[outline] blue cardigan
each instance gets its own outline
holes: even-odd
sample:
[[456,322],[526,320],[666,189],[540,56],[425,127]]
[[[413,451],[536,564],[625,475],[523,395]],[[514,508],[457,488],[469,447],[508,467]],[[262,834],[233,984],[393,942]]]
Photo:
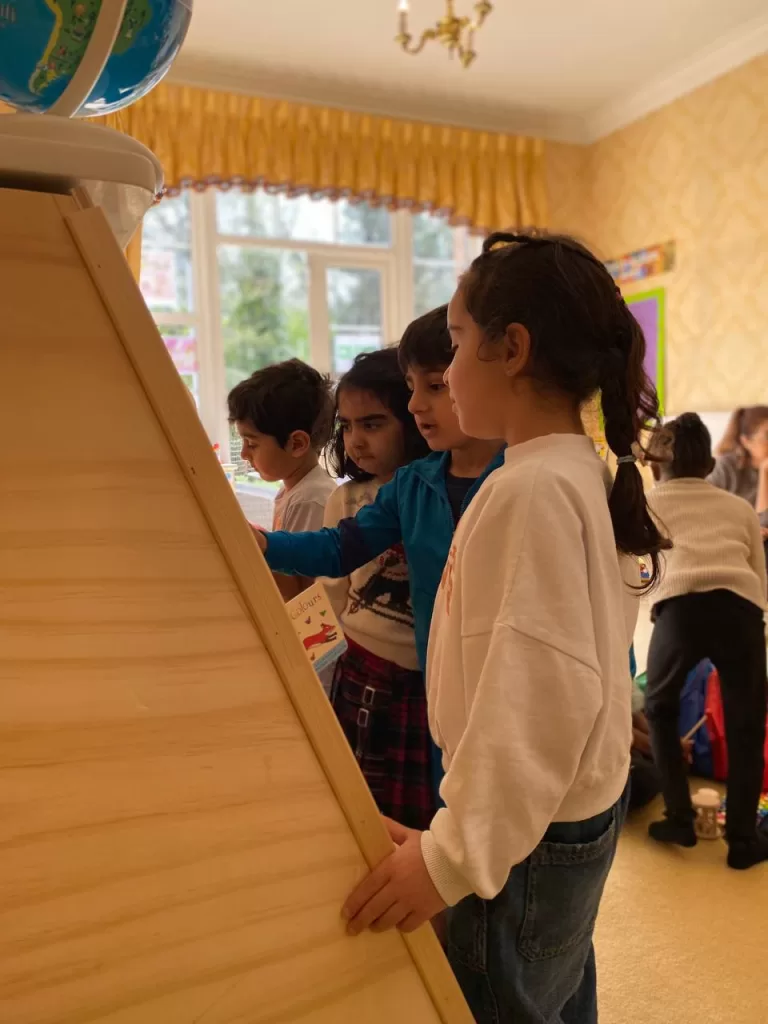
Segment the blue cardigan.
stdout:
[[[311,533],[295,533],[277,532],[268,534],[267,561],[272,571],[314,577],[323,576],[334,578],[346,576],[401,541],[408,561],[417,653],[422,670],[426,669],[428,637],[434,603],[455,530],[455,526],[446,486],[446,476],[450,463],[450,453],[433,453],[398,470],[392,480],[380,489],[373,504],[361,508],[353,519],[342,520],[338,527]],[[492,460],[466,495],[462,512],[490,473],[502,465],[505,455],[503,449]]]

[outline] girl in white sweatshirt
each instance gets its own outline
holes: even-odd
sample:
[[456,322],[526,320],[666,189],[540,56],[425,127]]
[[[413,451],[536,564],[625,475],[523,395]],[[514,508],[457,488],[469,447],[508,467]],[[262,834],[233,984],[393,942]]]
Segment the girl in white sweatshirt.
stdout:
[[[650,554],[654,583],[664,539],[649,513],[634,453],[642,424],[657,417],[657,397],[643,370],[645,339],[603,265],[578,243],[559,237],[495,234],[460,283],[447,314],[456,353],[447,377],[463,431],[480,438],[506,439],[505,465],[485,482],[459,524],[433,617],[428,670],[429,726],[444,755],[443,806],[423,833],[390,825],[396,849],[354,892],[343,909],[353,933],[365,927],[412,929],[448,906],[447,953],[476,1019],[485,1022],[592,1024],[597,1020],[593,926],[626,808],[631,736],[631,689],[627,656],[636,618],[639,571],[631,555]],[[619,462],[609,498],[602,464],[582,426],[579,408],[600,389],[606,437]]]

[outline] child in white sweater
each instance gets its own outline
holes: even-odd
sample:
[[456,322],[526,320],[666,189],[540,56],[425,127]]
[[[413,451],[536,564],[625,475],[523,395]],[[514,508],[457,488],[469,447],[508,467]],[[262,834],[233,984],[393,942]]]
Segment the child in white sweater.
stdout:
[[705,479],[713,469],[710,434],[697,414],[687,413],[657,430],[651,448],[653,475],[659,482],[648,497],[652,512],[674,545],[666,555],[660,583],[652,595],[654,626],[648,656],[646,702],[654,758],[661,773],[667,818],[649,825],[649,833],[655,840],[689,847],[695,845],[694,815],[678,733],[680,696],[690,669],[707,657],[717,666],[722,690],[729,757],[729,777],[726,828],[729,867],[745,869],[768,859],[768,836],[755,831],[764,767],[763,756],[766,720],[766,654],[763,618],[766,601],[766,575],[762,538],[756,511],[745,499],[719,489]]
[[[643,422],[657,413],[656,395],[643,370],[644,338],[603,264],[570,238],[491,235],[450,302],[448,319],[456,353],[447,378],[462,430],[480,438],[506,439],[505,465],[489,477],[460,520],[432,620],[428,670],[430,728],[442,751],[446,772],[440,791],[445,803],[424,833],[390,826],[397,849],[353,893],[345,907],[350,929],[399,927],[409,931],[447,906],[447,953],[477,1022],[594,1024],[598,1021],[592,929],[626,809],[631,737],[631,690],[628,655],[637,612],[637,594],[623,580],[624,569],[639,584],[637,561],[621,555],[650,553],[655,578],[663,539],[648,512],[633,449]],[[579,407],[600,388],[606,436],[619,461],[616,479],[608,498],[602,464],[582,426]]]

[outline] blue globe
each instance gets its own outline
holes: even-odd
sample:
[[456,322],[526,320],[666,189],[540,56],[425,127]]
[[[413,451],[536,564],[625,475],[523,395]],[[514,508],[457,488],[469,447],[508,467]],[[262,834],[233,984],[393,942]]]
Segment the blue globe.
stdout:
[[[0,4],[0,99],[23,111],[45,113],[60,96],[81,62],[101,9],[107,0],[4,0]],[[76,116],[91,116],[105,114],[129,105],[151,90],[167,72],[183,41],[191,18],[192,0],[128,0],[121,26],[105,67]]]

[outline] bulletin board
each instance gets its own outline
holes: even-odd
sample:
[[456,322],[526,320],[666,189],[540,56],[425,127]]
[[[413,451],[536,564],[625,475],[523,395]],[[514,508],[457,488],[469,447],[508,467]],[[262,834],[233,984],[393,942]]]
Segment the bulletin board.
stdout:
[[660,408],[663,414],[665,403],[665,387],[666,299],[664,287],[629,295],[624,300],[643,330],[646,342],[646,354],[644,363],[646,372],[654,384],[658,393]]

